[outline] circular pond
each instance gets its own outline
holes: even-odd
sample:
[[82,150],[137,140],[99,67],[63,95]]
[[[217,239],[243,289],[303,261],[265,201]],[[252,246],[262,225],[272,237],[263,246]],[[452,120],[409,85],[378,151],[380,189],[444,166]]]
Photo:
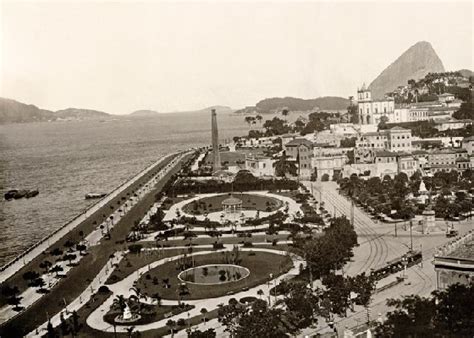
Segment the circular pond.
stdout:
[[183,282],[201,285],[213,285],[234,282],[239,281],[249,276],[250,272],[247,268],[241,266],[230,264],[212,264],[208,265],[204,265],[188,269],[183,271],[178,275],[178,279]]

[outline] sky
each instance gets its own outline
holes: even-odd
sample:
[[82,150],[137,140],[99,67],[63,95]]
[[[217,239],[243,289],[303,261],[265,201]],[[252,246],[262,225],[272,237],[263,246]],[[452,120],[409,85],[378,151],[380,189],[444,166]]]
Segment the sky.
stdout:
[[268,97],[291,96],[305,98],[354,95],[357,87],[370,82],[386,67],[412,45],[421,40],[430,41],[447,70],[473,69],[473,2],[328,2],[163,2],[101,1],[29,2],[2,0],[0,6],[0,96],[35,105],[45,109],[56,110],[72,107],[95,109],[114,114],[126,114],[143,108],[164,112],[200,109],[214,105],[224,105],[238,109]]

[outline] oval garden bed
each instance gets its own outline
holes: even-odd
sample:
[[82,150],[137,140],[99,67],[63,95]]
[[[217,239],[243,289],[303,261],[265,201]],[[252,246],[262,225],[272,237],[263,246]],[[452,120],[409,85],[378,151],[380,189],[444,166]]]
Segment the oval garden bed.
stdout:
[[[242,210],[252,210],[266,212],[275,212],[283,206],[283,202],[276,198],[262,195],[241,193],[233,193],[232,196],[241,200],[242,202]],[[185,213],[193,215],[202,215],[221,211],[223,210],[222,203],[225,199],[229,198],[231,194],[222,194],[213,196],[200,198],[184,205],[182,209]]]
[[235,282],[243,279],[249,276],[250,272],[248,269],[238,265],[230,264],[209,264],[187,269],[178,274],[178,279],[183,282],[201,285],[211,285]]
[[[238,251],[238,261],[229,262],[229,258],[234,253],[230,251],[222,251],[199,255],[192,257],[188,256],[186,260],[174,261],[170,261],[151,270],[140,278],[137,283],[137,287],[141,289],[142,293],[150,295],[157,293],[164,299],[175,300],[191,300],[218,297],[239,292],[256,286],[264,284],[268,281],[290,270],[293,266],[293,262],[289,256],[255,250],[256,251]],[[185,282],[179,278],[183,271],[193,267],[196,268],[201,266],[229,264],[230,263],[248,270],[248,275],[244,279],[242,273],[240,279],[228,281],[224,283],[213,284],[211,288],[208,284],[198,284],[190,282]]]

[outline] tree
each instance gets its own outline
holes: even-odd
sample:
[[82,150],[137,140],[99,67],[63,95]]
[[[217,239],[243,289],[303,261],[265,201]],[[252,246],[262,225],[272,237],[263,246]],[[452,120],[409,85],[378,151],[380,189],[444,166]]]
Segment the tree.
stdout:
[[25,272],[23,275],[23,279],[30,282],[27,283],[31,283],[31,281],[36,279],[39,278],[40,274],[35,271],[30,271],[32,270]]
[[170,319],[166,322],[166,326],[169,328],[171,335],[172,338],[174,337],[174,331],[176,326],[176,322],[174,320]]
[[269,308],[267,302],[256,299],[249,308],[245,308],[238,318],[238,324],[235,331],[235,337],[239,338],[240,337],[244,338],[251,337],[273,338],[288,337],[287,333],[296,333],[295,328],[291,325],[289,325],[283,320],[284,316],[284,310],[276,308]]
[[67,254],[63,256],[64,261],[65,260],[68,260],[69,261],[69,265],[72,265],[72,261],[76,259],[76,255],[74,254]]
[[187,336],[190,338],[212,338],[216,337],[216,333],[214,329],[212,328],[210,328],[204,331],[196,330],[191,331],[191,333]]
[[39,264],[39,267],[45,270],[45,272],[48,272],[50,268],[52,265],[51,261],[45,260]]
[[284,302],[288,311],[292,313],[292,324],[301,329],[317,323],[317,315],[319,311],[319,298],[314,294],[312,290],[308,288],[306,283],[298,282],[288,284],[289,292],[285,295]]
[[286,177],[287,174],[294,176],[298,175],[297,174],[297,168],[295,163],[291,161],[288,161],[288,156],[284,153],[283,153],[279,160],[273,163],[273,167],[275,168],[275,175],[278,177]]
[[87,249],[87,246],[83,244],[78,244],[77,243],[76,248],[82,256],[83,252]]
[[456,284],[449,286],[446,290],[434,291],[430,297],[421,297],[417,295],[406,296],[402,299],[389,299],[386,304],[396,308],[387,314],[386,320],[377,326],[377,334],[384,337],[471,337],[474,327],[474,323],[472,315],[472,301],[474,298],[474,282],[469,285]]
[[206,315],[208,311],[206,308],[202,308],[200,311],[200,313],[201,313],[203,317],[203,321],[206,322]]
[[64,270],[62,266],[58,265],[55,265],[54,267],[50,269],[50,272],[52,272],[56,273],[56,277],[58,277],[59,272],[63,271]]
[[244,120],[245,120],[245,121],[249,126],[249,127],[253,124],[254,124],[255,121],[255,117],[251,116],[246,116]]
[[113,305],[118,306],[121,312],[123,312],[123,311],[127,305],[127,302],[125,296],[121,295],[117,295],[115,299],[113,301]]

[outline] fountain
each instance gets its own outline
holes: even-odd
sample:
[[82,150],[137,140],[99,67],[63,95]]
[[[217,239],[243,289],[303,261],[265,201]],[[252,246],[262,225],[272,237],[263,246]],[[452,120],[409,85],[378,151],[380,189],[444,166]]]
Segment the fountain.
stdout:
[[138,314],[133,314],[128,304],[125,304],[125,307],[122,314],[117,316],[114,320],[116,323],[123,324],[127,324],[132,323],[137,321],[142,317]]

